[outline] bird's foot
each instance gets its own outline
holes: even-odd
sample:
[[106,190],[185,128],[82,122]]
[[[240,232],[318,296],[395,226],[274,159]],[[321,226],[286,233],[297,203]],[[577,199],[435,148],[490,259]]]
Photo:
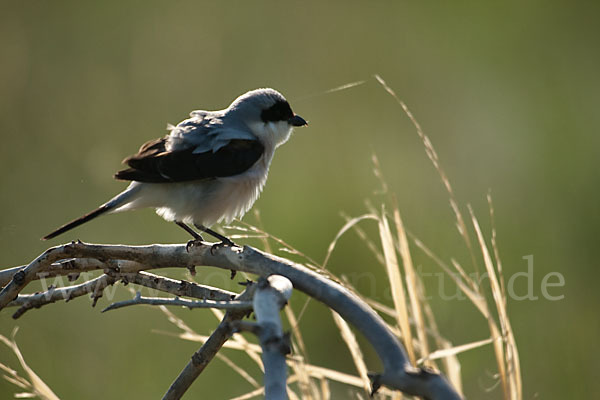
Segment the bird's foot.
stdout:
[[231,247],[238,246],[232,241],[224,237],[222,241],[211,245],[211,255],[214,255],[214,252],[219,249],[223,247]]
[[190,253],[189,252],[190,248],[204,245],[203,239],[201,238],[197,239],[193,239],[187,242],[186,247],[186,252]]

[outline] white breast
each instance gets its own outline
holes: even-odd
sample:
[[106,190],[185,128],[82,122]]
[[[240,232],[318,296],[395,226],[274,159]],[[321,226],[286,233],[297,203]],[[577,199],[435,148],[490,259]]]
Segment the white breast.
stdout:
[[[228,224],[235,218],[241,218],[252,206],[259,196],[266,182],[269,167],[272,157],[272,151],[259,159],[255,165],[242,174],[231,177],[218,178],[210,180],[167,184],[142,184],[144,193],[139,199],[145,203],[131,204],[129,208],[155,207],[158,214],[168,221],[182,221],[186,223],[200,224],[208,227],[223,220]],[[151,204],[143,200],[152,199]]]

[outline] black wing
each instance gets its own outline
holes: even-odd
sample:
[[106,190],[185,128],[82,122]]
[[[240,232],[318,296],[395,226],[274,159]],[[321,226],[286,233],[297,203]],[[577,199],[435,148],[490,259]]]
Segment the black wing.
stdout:
[[166,137],[148,142],[141,147],[138,153],[127,158],[123,162],[130,167],[115,174],[116,179],[142,182],[157,183],[180,182],[237,175],[245,171],[257,162],[263,153],[265,147],[257,140],[232,139],[228,144],[215,152],[193,153],[194,148],[178,151],[167,151],[165,147]]

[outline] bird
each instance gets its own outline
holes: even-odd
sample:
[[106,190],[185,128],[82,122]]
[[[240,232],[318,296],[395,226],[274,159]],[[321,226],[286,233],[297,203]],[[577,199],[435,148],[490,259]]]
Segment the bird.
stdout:
[[225,109],[216,111],[195,110],[190,113],[190,118],[184,120],[175,126],[168,125],[169,133],[164,137],[149,141],[142,145],[137,153],[124,159],[125,168],[114,174],[115,179],[131,182],[127,188],[97,208],[44,236],[41,240],[49,240],[101,215],[145,208],[155,208],[157,214],[166,220],[174,222],[194,237],[187,246],[203,241],[202,235],[189,226],[191,225],[221,241],[215,245],[235,245],[230,239],[209,228],[213,225],[224,221],[229,224],[234,218],[240,218],[253,206],[265,185],[275,150],[289,139],[294,128],[308,125],[307,121],[293,112],[286,98],[279,92],[269,87],[250,91],[238,97]]

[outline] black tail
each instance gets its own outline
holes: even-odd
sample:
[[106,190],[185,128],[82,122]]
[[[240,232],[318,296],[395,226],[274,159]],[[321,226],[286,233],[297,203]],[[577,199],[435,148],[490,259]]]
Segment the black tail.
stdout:
[[82,224],[91,220],[109,211],[115,207],[111,207],[104,205],[66,224],[42,238],[42,240],[46,240],[51,239]]

